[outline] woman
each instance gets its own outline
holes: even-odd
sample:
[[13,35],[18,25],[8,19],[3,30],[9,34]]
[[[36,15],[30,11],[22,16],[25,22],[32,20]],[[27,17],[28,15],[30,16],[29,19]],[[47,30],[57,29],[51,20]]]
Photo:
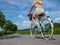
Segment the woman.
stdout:
[[35,8],[35,11],[32,16],[31,20],[33,21],[35,29],[37,26],[37,24],[35,20],[38,16],[39,19],[39,14],[40,16],[43,12],[45,16],[44,10],[42,6],[42,0],[34,0],[31,8],[28,14],[28,15],[32,13],[33,8]]

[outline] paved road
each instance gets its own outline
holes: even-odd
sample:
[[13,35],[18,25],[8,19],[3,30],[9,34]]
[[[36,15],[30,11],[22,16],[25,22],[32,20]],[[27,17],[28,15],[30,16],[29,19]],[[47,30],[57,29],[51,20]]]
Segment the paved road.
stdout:
[[27,35],[18,35],[20,36],[15,35],[17,36],[13,36],[2,38],[0,38],[0,45],[60,45],[60,35],[54,35],[53,39],[54,37],[54,40],[44,40],[40,38],[31,38],[31,36]]

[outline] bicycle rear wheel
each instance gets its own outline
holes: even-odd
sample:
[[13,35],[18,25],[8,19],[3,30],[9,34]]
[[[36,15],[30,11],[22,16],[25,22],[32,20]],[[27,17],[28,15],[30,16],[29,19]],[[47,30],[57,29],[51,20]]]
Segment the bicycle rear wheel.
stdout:
[[42,31],[41,35],[45,38],[43,39],[51,39],[53,36],[53,32],[54,28],[53,30],[54,27],[52,22],[50,18],[44,18],[41,22],[41,27]]

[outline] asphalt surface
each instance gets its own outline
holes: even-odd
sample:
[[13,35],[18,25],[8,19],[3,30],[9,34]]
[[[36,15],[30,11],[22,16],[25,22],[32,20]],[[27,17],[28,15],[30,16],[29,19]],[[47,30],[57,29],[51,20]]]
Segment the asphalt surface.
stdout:
[[29,35],[11,35],[13,36],[8,36],[0,37],[0,45],[60,45],[60,35],[55,35],[54,34],[53,39],[49,40],[45,40],[41,38],[33,38]]

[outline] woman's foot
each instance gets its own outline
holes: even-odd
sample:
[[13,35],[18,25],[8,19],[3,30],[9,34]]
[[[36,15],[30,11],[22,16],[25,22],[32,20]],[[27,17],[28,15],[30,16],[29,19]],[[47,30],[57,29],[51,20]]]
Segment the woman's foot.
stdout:
[[38,26],[39,25],[35,25],[34,28],[37,28]]

